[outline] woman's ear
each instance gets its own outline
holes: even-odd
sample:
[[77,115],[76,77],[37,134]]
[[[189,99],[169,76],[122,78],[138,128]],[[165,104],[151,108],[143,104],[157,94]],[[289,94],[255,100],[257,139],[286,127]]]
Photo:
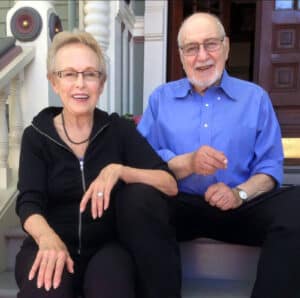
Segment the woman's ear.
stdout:
[[103,90],[105,85],[106,79],[102,79],[104,80],[101,80],[101,82],[99,86],[99,94],[100,96],[103,92]]
[[47,78],[51,85],[53,90],[57,95],[58,93],[57,81],[53,74],[49,74],[48,73]]

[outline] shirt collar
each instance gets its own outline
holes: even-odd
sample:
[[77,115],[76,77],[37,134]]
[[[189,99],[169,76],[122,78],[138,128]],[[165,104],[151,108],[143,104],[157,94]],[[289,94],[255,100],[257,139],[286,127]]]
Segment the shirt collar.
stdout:
[[238,90],[234,87],[237,85],[233,82],[233,78],[230,76],[226,70],[224,70],[222,76],[221,82],[219,86],[225,92],[228,97],[234,100],[238,100],[238,99],[240,96],[240,89]]
[[173,89],[175,97],[178,98],[184,98],[191,93],[193,88],[188,79],[186,78],[184,78],[176,82],[176,84]]
[[[237,100],[240,96],[240,89],[237,90],[233,81],[233,79],[228,73],[226,70],[224,70],[222,76],[220,84],[218,87],[222,89],[226,94],[227,96],[233,100]],[[185,78],[175,82],[178,84],[176,84],[174,89],[175,97],[178,98],[184,98],[188,95],[193,93],[193,87],[187,78]]]

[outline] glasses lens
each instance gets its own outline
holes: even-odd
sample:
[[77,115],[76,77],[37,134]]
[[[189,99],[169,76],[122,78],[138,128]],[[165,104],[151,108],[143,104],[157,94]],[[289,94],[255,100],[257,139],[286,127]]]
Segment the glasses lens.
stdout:
[[189,56],[197,55],[197,54],[199,50],[199,44],[195,43],[193,44],[189,44],[185,46],[182,48],[183,52],[184,55]]
[[61,77],[68,80],[76,80],[78,75],[79,74],[75,71],[72,71],[68,70],[66,71],[61,71]]
[[84,79],[89,81],[93,81],[97,80],[100,76],[100,72],[96,71],[87,71],[83,72],[83,75]]
[[203,44],[206,51],[214,51],[218,50],[221,44],[221,41],[219,40],[212,40],[207,42],[206,42]]

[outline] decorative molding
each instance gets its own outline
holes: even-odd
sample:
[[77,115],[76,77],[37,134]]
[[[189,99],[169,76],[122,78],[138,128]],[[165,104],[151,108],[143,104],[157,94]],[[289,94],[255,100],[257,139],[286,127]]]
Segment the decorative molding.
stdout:
[[296,77],[297,79],[298,65],[297,63],[273,63],[272,68],[274,69],[272,70],[273,76],[273,83],[272,90],[275,89],[286,89],[284,90],[291,89],[296,89],[297,86]]
[[161,41],[163,39],[164,35],[163,34],[151,33],[147,33],[149,34],[145,34],[145,40],[150,41]]
[[109,38],[110,16],[110,1],[86,1],[84,7],[84,12],[85,14],[84,19],[85,31],[91,33],[99,43],[104,52],[108,49],[109,45]]
[[135,16],[132,10],[123,2],[121,2],[119,11],[117,17],[119,19],[120,23],[124,23],[124,24],[127,29],[131,34],[133,37],[144,36],[144,17],[142,16]]

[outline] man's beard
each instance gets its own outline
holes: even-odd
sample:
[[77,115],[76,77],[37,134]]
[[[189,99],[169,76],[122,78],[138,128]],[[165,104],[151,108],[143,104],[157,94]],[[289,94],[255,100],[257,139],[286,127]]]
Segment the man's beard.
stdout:
[[188,77],[189,82],[195,87],[197,88],[197,87],[201,89],[202,90],[204,90],[216,84],[216,82],[218,82],[221,76],[221,75],[216,68],[215,73],[211,79],[207,80],[198,80],[194,77]]

